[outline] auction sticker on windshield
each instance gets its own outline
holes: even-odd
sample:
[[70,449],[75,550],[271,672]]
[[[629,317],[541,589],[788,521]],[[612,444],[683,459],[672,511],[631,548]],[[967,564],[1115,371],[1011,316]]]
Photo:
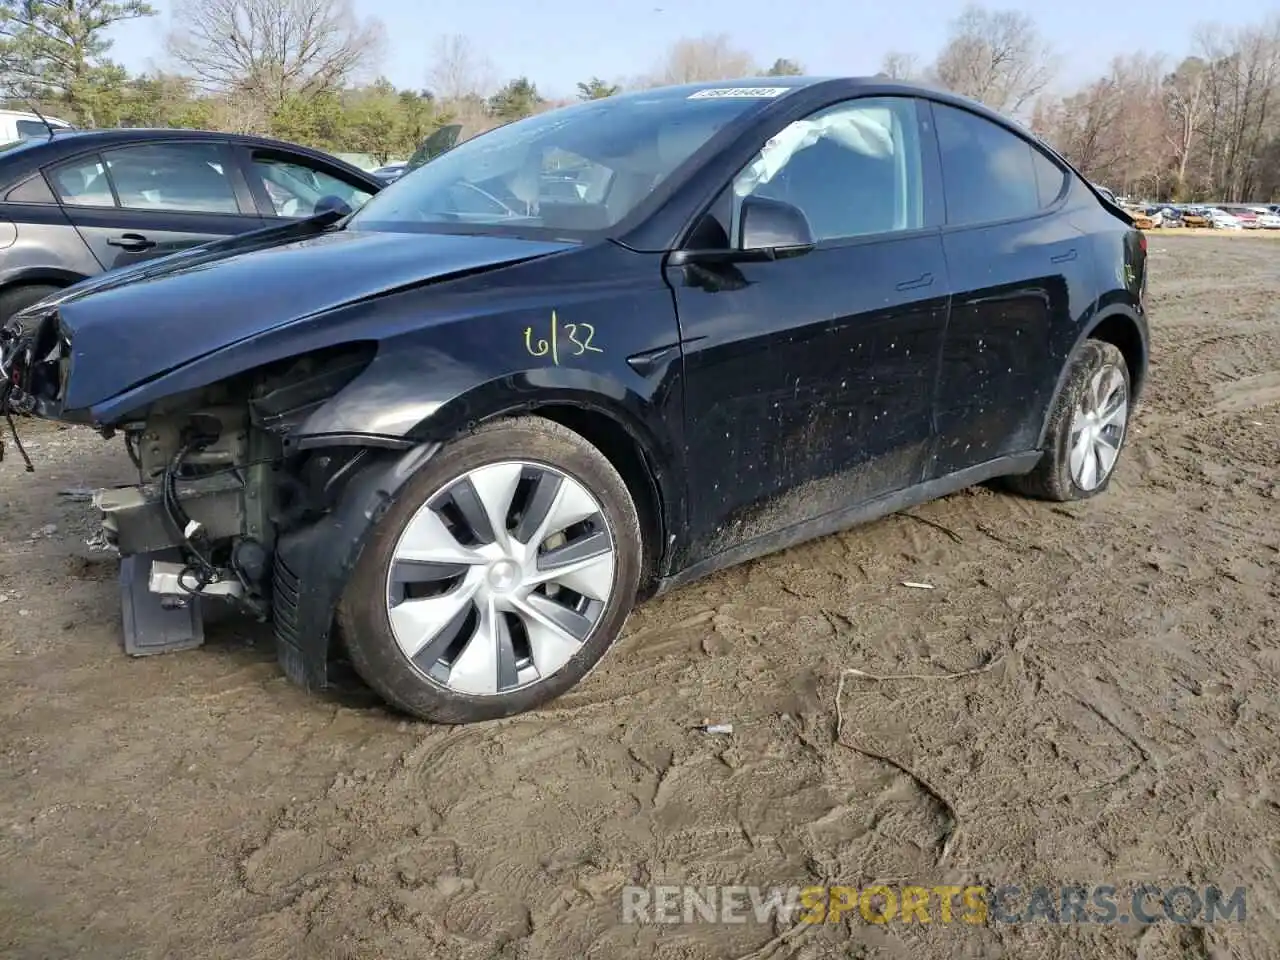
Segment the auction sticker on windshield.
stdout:
[[690,95],[687,99],[754,98],[773,98],[788,92],[789,87],[737,87],[735,88],[713,88],[700,90]]

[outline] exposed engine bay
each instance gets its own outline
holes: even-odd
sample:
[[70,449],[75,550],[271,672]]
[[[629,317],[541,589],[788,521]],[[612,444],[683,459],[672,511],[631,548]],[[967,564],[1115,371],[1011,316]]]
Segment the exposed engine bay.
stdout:
[[[304,418],[368,367],[374,352],[371,346],[331,348],[261,367],[196,391],[173,395],[112,425],[94,425],[106,439],[121,439],[138,473],[138,483],[96,491],[92,501],[103,517],[99,545],[117,550],[121,558],[126,650],[138,654],[185,648],[202,642],[200,601],[228,603],[262,621],[272,614],[273,557],[278,537],[327,513],[343,484],[373,453],[357,443],[301,450],[290,435]],[[71,362],[70,342],[57,327],[56,312],[37,322],[10,324],[0,342],[0,408],[7,417],[15,444],[25,457],[14,415],[59,413]]]

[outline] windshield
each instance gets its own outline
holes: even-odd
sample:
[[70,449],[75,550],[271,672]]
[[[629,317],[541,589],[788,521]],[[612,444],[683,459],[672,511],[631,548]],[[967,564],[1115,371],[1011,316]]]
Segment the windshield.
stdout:
[[789,87],[726,88],[669,88],[616,96],[562,108],[503,126],[463,143],[397,180],[367,203],[348,224],[352,230],[399,231],[430,230],[446,224],[482,231],[497,227],[553,231],[558,236],[574,236],[605,230],[620,222],[721,128],[789,91]]

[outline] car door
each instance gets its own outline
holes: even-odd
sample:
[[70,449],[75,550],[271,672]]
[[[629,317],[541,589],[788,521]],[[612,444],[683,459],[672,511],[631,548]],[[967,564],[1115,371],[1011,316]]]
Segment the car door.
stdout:
[[326,206],[343,208],[349,211],[357,210],[376,192],[369,184],[351,177],[342,169],[305,154],[273,149],[244,146],[240,148],[250,189],[258,208],[267,221],[306,218],[323,211]]
[[65,212],[105,270],[124,267],[210,241],[260,228],[263,224],[225,142],[210,140],[173,140],[132,144],[76,157],[45,170],[45,174]]
[[0,200],[0,234],[9,234],[0,243],[0,289],[13,282],[58,280],[62,283],[97,274],[102,269],[74,227],[68,220],[44,177],[38,171],[25,177],[10,187]]
[[764,262],[667,267],[676,300],[685,362],[692,563],[823,515],[834,514],[921,481],[931,445],[933,389],[947,315],[947,273],[940,236],[941,200],[932,140],[912,97],[843,100],[789,126],[770,140],[718,199],[686,245],[735,244],[742,196],[755,195],[794,204],[808,219],[816,244],[807,254]]
[[943,241],[952,284],[952,302],[937,391],[937,447],[932,471],[935,478],[1035,449],[1057,377],[1052,335],[1092,303],[1090,251],[1081,234],[1061,211],[1071,182],[1066,171],[1030,141],[1009,128],[962,108],[935,102],[931,106],[938,140],[946,202]]

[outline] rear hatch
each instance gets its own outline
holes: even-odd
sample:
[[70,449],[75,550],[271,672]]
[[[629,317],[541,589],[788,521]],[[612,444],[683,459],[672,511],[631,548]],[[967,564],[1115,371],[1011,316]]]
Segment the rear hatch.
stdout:
[[450,124],[442,127],[426,138],[410,158],[405,172],[411,171],[451,149],[456,145],[462,130],[462,124]]

